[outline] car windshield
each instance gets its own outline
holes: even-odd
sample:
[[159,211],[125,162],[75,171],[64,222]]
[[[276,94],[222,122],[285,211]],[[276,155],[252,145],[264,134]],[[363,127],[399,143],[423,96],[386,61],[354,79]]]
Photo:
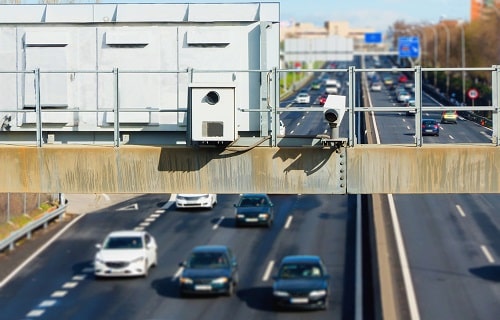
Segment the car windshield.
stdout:
[[227,268],[229,265],[228,259],[226,257],[222,252],[197,252],[192,254],[188,261],[187,265],[189,268],[200,269],[204,269],[208,268],[212,269],[223,268]]
[[423,123],[423,125],[429,125],[427,126],[431,125],[435,125],[437,123],[433,120],[425,120],[421,123]]
[[103,247],[105,249],[139,249],[143,247],[142,238],[137,236],[131,236],[129,237],[112,237],[108,238]]
[[239,205],[241,207],[246,207],[265,206],[269,206],[269,203],[266,198],[262,197],[245,197],[241,199]]
[[285,264],[280,268],[279,274],[279,278],[287,279],[306,278],[315,278],[323,276],[320,266],[316,264],[304,263],[291,263]]

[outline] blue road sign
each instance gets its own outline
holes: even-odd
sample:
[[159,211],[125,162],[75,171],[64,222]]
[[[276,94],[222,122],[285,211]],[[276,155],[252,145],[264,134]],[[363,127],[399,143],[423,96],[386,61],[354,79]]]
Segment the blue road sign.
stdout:
[[399,37],[398,40],[398,52],[399,58],[419,58],[420,48],[419,38],[415,36],[411,36],[413,37]]
[[373,32],[375,33],[365,33],[365,43],[370,44],[377,44],[382,42],[382,33],[378,32]]

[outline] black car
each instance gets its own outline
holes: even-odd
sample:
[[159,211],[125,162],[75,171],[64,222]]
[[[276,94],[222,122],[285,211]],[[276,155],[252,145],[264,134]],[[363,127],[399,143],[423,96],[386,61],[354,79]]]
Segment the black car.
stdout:
[[236,226],[247,225],[263,225],[271,228],[274,219],[273,208],[273,203],[267,194],[244,194],[240,196],[238,203],[234,204],[235,210],[235,222]]
[[179,263],[184,268],[179,279],[179,291],[181,296],[192,294],[222,294],[230,296],[234,293],[234,289],[238,282],[238,265],[235,257],[227,246],[219,245],[204,245],[193,248],[187,261]]
[[276,307],[282,307],[306,309],[326,309],[328,305],[329,293],[329,276],[323,263],[319,256],[305,255],[297,255],[293,256],[287,256],[283,258],[280,264],[278,274],[274,277],[273,292],[273,298]]

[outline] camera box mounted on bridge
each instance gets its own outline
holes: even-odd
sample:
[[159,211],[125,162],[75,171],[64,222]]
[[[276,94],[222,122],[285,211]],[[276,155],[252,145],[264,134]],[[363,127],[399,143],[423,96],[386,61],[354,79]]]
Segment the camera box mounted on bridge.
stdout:
[[189,112],[191,140],[199,142],[231,142],[236,140],[237,134],[235,120],[235,84],[202,84],[192,83],[189,88]]

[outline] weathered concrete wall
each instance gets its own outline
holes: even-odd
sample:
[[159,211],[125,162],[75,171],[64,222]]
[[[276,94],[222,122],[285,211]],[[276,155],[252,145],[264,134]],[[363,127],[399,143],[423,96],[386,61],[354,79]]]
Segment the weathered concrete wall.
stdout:
[[398,193],[500,193],[500,148],[484,145],[431,145],[423,147],[383,145],[361,145],[336,151],[330,148],[312,147],[291,147],[283,148],[257,147],[250,150],[237,152],[214,148],[124,146],[119,148],[100,146],[48,145],[41,148],[22,146],[0,146],[0,192],[87,193],[198,193],[206,192],[225,193],[258,192],[291,194]]

